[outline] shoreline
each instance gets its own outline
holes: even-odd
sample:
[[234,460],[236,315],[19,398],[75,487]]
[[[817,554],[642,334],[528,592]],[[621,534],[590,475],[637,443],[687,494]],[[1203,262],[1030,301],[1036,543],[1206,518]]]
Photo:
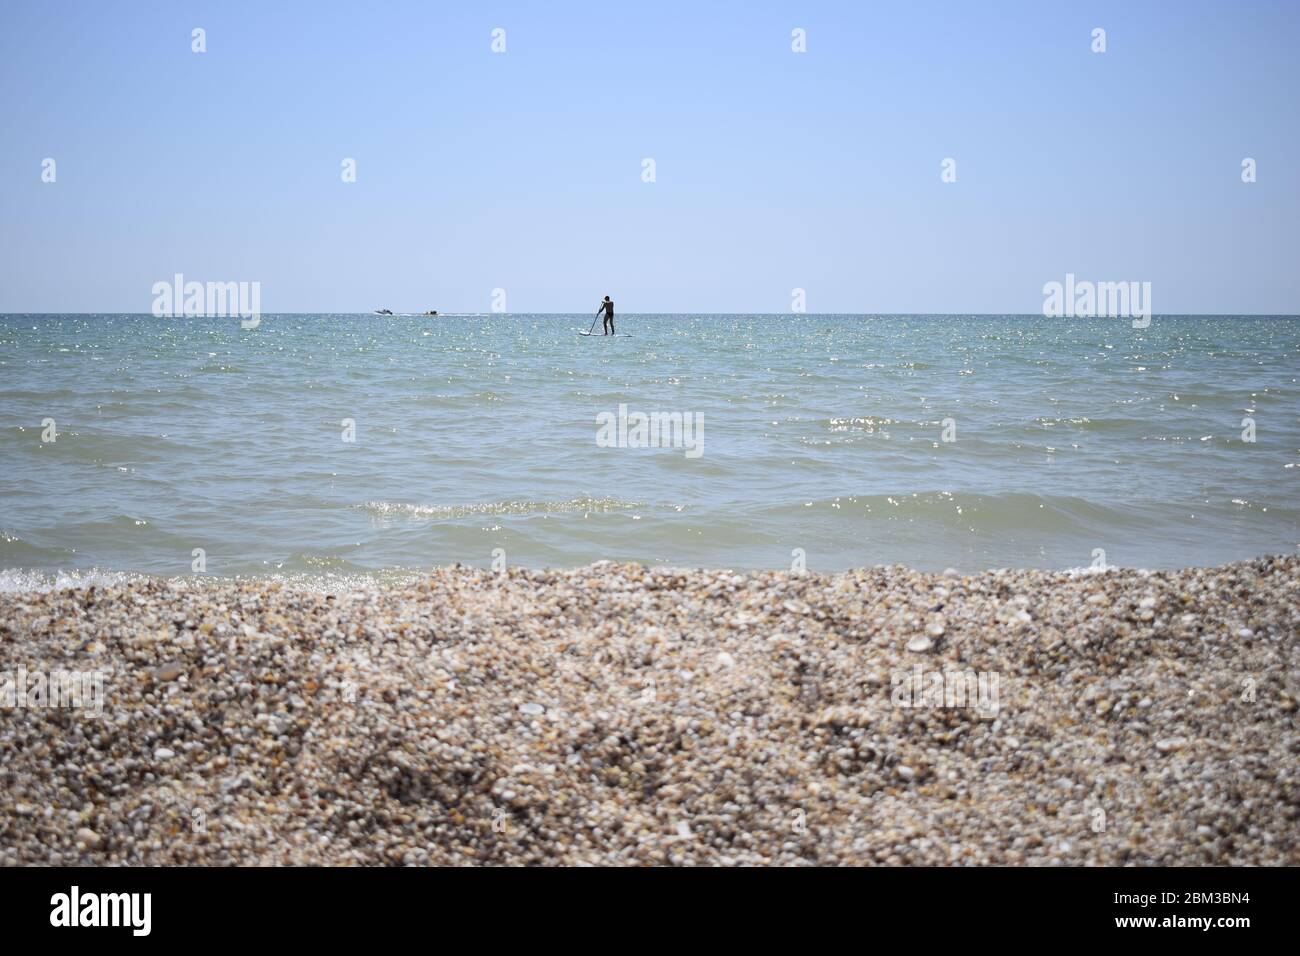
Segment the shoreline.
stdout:
[[[0,593],[0,675],[61,670],[103,673],[103,713],[40,706],[0,708],[0,760],[7,794],[0,801],[0,864],[1012,864],[1300,864],[1295,683],[1290,668],[1300,627],[1300,557],[1268,557],[1217,567],[1166,571],[922,573],[895,566],[825,574],[675,570],[606,563],[568,570],[437,568],[403,584],[372,584],[332,594],[264,579],[145,578],[108,587]],[[970,673],[984,706],[954,700],[952,675]],[[939,691],[937,697],[904,693],[913,683]]]
[[[413,587],[428,577],[446,573],[480,574],[495,579],[504,572],[493,572],[490,565],[455,562],[422,567],[402,566],[348,570],[300,570],[220,574],[213,572],[168,573],[102,568],[58,568],[0,567],[0,597],[93,589],[101,591],[150,585],[187,590],[217,590],[230,587],[261,586],[313,593],[343,594],[354,591],[397,590]],[[1263,561],[1288,561],[1289,554],[1266,553],[1216,564],[1195,564],[1177,567],[1106,565],[1103,569],[1086,565],[1056,568],[992,566],[978,570],[951,568],[930,570],[903,563],[866,565],[835,570],[788,571],[782,568],[756,567],[706,567],[605,559],[578,565],[535,566],[522,564],[508,566],[504,574],[512,580],[579,573],[599,573],[602,568],[636,568],[651,574],[686,575],[738,575],[744,577],[776,575],[822,579],[846,575],[883,573],[909,576],[974,578],[1003,575],[1033,575],[1048,578],[1075,578],[1110,575],[1148,576],[1210,571]]]

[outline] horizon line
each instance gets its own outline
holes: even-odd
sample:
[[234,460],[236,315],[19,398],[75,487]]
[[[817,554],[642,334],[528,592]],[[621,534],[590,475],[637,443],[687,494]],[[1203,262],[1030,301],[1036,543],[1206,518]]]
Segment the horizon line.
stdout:
[[[807,312],[800,313],[780,312],[677,312],[646,311],[642,312],[619,312],[617,316],[748,316],[803,317],[831,316],[870,317],[939,317],[960,316],[983,317],[1039,317],[1054,320],[1124,319],[1132,316],[1046,316],[1039,312]],[[421,312],[382,314],[373,310],[355,311],[264,311],[257,313],[261,317],[281,315],[298,316],[321,315],[371,315],[381,318],[413,317],[420,318],[514,316],[580,316],[592,314],[587,312],[549,311],[470,312],[448,311],[430,315]],[[2,316],[103,315],[146,316],[155,318],[230,319],[241,318],[239,314],[155,315],[150,311],[95,310],[97,311],[0,311]],[[1274,312],[1153,312],[1150,317],[1259,318],[1300,318],[1300,313]]]

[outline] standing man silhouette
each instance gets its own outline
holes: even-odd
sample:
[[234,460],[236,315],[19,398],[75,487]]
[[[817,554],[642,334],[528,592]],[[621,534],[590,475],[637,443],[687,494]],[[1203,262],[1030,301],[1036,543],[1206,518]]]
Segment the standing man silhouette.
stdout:
[[603,329],[603,334],[608,335],[615,334],[614,325],[614,303],[607,294],[599,308],[604,310]]

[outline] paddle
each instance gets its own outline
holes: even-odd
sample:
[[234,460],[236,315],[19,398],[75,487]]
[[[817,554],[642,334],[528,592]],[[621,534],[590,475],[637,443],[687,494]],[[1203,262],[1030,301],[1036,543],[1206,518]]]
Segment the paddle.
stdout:
[[594,326],[601,313],[602,309],[598,308],[596,315],[590,328],[587,334],[589,335],[593,334],[594,330]]

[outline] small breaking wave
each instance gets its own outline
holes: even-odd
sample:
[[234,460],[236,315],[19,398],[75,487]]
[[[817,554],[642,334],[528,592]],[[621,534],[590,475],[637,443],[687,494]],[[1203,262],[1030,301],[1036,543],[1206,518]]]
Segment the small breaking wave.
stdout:
[[96,569],[51,571],[17,568],[0,569],[0,593],[38,592],[95,587],[108,588],[151,579],[151,576],[132,572],[114,571]]
[[486,516],[527,516],[539,514],[580,514],[630,511],[644,507],[643,503],[608,497],[600,498],[585,497],[562,501],[538,501],[516,500],[456,505],[423,505],[399,502],[372,501],[353,506],[376,518],[387,519],[434,520]]

